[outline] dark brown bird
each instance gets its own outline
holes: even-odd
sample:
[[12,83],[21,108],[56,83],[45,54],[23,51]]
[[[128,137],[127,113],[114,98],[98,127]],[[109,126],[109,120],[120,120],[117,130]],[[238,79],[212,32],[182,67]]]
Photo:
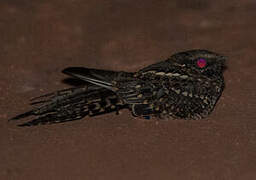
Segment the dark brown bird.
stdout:
[[32,99],[32,103],[35,107],[30,111],[10,119],[15,120],[31,116],[35,116],[35,118],[18,126],[29,126],[41,124],[50,124],[71,121],[81,119],[86,116],[93,116],[113,112],[117,112],[122,109],[126,108],[130,109],[134,116],[147,118],[154,116],[162,118],[199,119],[205,117],[211,113],[224,88],[224,83],[223,72],[225,68],[225,63],[226,57],[220,55],[216,53],[205,50],[191,50],[189,51],[177,53],[166,60],[149,66],[142,69],[137,72],[119,72],[78,67],[70,67],[63,70],[63,73],[87,82],[90,84],[82,87],[76,87],[59,91],[36,98]]

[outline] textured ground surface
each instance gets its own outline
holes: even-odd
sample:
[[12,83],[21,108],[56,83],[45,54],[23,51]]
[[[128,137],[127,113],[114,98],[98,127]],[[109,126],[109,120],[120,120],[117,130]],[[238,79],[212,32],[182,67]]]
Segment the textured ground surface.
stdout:
[[[256,4],[255,0],[209,1],[198,0],[174,1],[150,0],[146,1],[130,0],[40,0],[36,1],[20,0],[1,0],[0,5],[0,149],[0,179],[118,179],[122,180],[139,179],[159,179],[232,180],[247,180],[256,179],[256,63],[255,59],[256,53]],[[147,121],[134,119],[126,110],[119,116],[111,114],[69,123],[27,128],[17,128],[15,123],[7,123],[7,119],[28,109],[28,98],[68,86],[60,81],[66,77],[59,72],[67,66],[83,66],[119,70],[135,71],[144,66],[163,59],[176,52],[194,48],[205,48],[229,56],[228,69],[225,73],[226,88],[212,115],[208,119],[197,121]]]

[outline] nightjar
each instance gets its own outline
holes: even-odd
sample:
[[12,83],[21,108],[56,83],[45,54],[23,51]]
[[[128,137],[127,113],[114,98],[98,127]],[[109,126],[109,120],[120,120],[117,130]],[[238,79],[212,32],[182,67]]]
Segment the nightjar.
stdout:
[[134,116],[148,118],[153,116],[161,118],[196,119],[204,118],[211,113],[224,88],[224,83],[223,72],[225,68],[225,63],[226,57],[207,50],[192,50],[178,53],[176,53],[166,60],[146,67],[136,72],[111,71],[107,70],[92,69],[80,67],[70,67],[63,70],[63,73],[89,83],[86,85],[62,90],[32,99],[33,109],[27,112],[10,119],[15,120],[34,115],[33,119],[18,126],[29,126],[41,124],[50,124],[71,121],[81,119],[86,116],[93,116],[113,112],[117,112],[122,109],[127,108],[131,111]]

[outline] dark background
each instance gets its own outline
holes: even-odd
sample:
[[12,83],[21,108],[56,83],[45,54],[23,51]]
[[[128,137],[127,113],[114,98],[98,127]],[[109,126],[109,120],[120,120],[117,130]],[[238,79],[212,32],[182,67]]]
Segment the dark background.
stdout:
[[[140,179],[157,179],[234,180],[249,180],[256,179],[256,89],[256,70],[255,52],[256,46],[256,1],[252,0],[209,1],[199,0],[176,0],[171,1],[153,0],[44,0],[1,0],[0,5],[0,130],[0,179],[117,179],[121,180]],[[66,87],[62,81],[66,76],[60,73],[62,69],[69,66],[82,66],[115,70],[135,71],[147,65],[165,59],[173,53],[194,48],[208,49],[228,56],[228,69],[225,73],[226,88],[214,111],[209,118],[197,121],[174,120],[166,121],[158,121],[154,119],[150,121],[135,119],[127,110],[118,116],[110,114],[68,123],[27,128],[18,128],[15,122],[8,123],[6,119],[29,109],[29,98]]]

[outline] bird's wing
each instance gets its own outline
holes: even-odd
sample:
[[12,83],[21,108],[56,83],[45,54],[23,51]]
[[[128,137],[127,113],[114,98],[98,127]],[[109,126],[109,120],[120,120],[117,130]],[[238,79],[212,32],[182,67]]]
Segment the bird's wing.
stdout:
[[138,72],[139,74],[149,72],[155,71],[158,72],[163,72],[168,71],[171,66],[169,65],[173,63],[172,62],[170,59],[167,59],[167,60],[156,63],[148,66],[142,69]]
[[150,82],[142,81],[138,79],[134,79],[133,81],[121,83],[120,84],[117,91],[115,92],[128,104],[140,104],[145,103],[151,99],[153,95],[153,88],[154,88]]
[[79,79],[89,82],[98,86],[100,86],[110,90],[112,90],[113,86],[112,85],[112,81],[117,75],[118,77],[118,72],[112,71],[103,70],[93,69],[81,67],[71,67],[67,68],[62,71],[63,73]]

